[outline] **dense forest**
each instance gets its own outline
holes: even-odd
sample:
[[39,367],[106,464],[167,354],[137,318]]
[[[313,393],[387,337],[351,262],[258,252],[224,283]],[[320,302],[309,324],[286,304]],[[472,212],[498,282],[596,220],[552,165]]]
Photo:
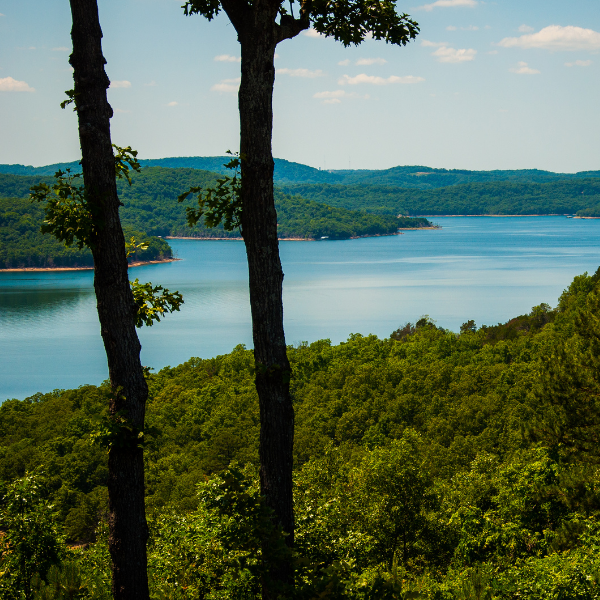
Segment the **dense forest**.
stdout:
[[[423,166],[399,166],[388,169],[374,170],[323,170],[282,159],[275,158],[274,180],[276,184],[309,183],[385,185],[421,189],[430,189],[468,183],[477,183],[507,181],[529,183],[543,183],[561,180],[600,177],[600,171],[590,171],[575,173],[557,173],[534,169],[480,171],[434,168]],[[224,164],[230,160],[227,156],[218,157],[176,157],[157,159],[140,159],[141,166],[154,166],[172,168],[191,168],[227,174]],[[70,168],[74,171],[80,168],[77,161],[69,163],[60,163],[39,167],[26,166],[17,164],[12,165],[4,164],[0,165],[0,173],[43,176],[52,175],[59,169]]]
[[[191,199],[182,204],[177,201],[178,196],[194,186],[215,187],[218,174],[194,169],[173,169],[158,167],[148,167],[133,175],[131,185],[122,180],[118,182],[119,196],[124,205],[121,211],[121,219],[124,227],[144,231],[151,236],[236,237],[240,235],[238,231],[226,232],[222,226],[207,228],[201,223],[191,230],[187,224],[185,206],[193,206]],[[312,239],[326,236],[332,239],[395,233],[398,228],[416,228],[432,226],[426,219],[398,219],[396,215],[387,214],[383,215],[367,214],[363,211],[351,211],[342,207],[332,207],[276,191],[276,204],[280,237],[294,237]],[[50,184],[54,178],[47,177],[0,174],[0,196],[26,198],[29,194],[30,187],[41,181]]]
[[[574,175],[549,173],[542,171],[489,171],[490,176],[479,180],[468,171],[427,170],[416,174],[413,167],[398,167],[388,171],[403,173],[403,177],[419,177],[438,182],[427,189],[385,176],[387,170],[360,180],[360,171],[353,171],[338,183],[314,183],[305,170],[311,167],[277,160],[284,175],[277,180],[276,199],[281,237],[317,238],[327,236],[334,238],[391,233],[398,227],[423,227],[431,224],[418,221],[395,223],[393,217],[399,215],[527,215],[562,214],[597,217],[600,213],[600,172],[579,173]],[[200,224],[191,232],[187,226],[184,207],[177,204],[177,196],[193,186],[214,186],[219,175],[196,167],[203,164],[215,169],[222,156],[209,159],[160,159],[149,163],[190,164],[194,167],[178,168],[147,166],[134,176],[132,186],[119,181],[119,194],[125,206],[122,212],[123,223],[152,235],[173,236],[224,237],[238,236],[239,232],[225,232],[222,227],[208,229]],[[0,173],[0,197],[27,197],[30,187],[40,180],[40,176],[5,174]],[[453,173],[454,179],[443,179]]]
[[[600,272],[578,276],[560,298],[556,310],[542,304],[503,325],[480,327],[467,319],[458,334],[438,327],[427,316],[401,326],[386,339],[357,335],[336,346],[325,340],[289,347],[296,418],[295,465],[296,559],[298,598],[363,599],[591,600],[600,596],[600,454],[598,443],[600,432]],[[260,598],[260,539],[274,534],[260,497],[257,480],[259,416],[254,380],[252,352],[239,345],[229,354],[206,360],[197,359],[147,375],[150,393],[144,441],[150,526],[149,565],[153,599],[246,599]],[[107,387],[85,386],[4,402],[0,408],[0,529],[4,532],[0,562],[0,597],[7,598],[28,577],[40,598],[109,598],[109,571],[106,545]]]
[[297,184],[280,186],[285,192],[332,205],[355,210],[365,210],[370,212],[415,215],[467,215],[490,214],[518,215],[571,214],[600,205],[600,178],[584,178],[546,183],[521,183],[502,181],[491,183],[475,183],[463,184],[431,190],[417,190],[385,185],[362,185]]
[[[92,253],[86,248],[81,249],[76,246],[67,247],[52,236],[40,233],[40,227],[44,219],[44,213],[42,205],[31,203],[28,199],[18,198],[0,198],[0,269],[19,268],[93,267]],[[134,237],[137,248],[129,256],[130,262],[172,259],[172,250],[167,241],[154,236],[150,236],[131,226],[125,226],[124,231],[127,241]]]
[[581,217],[596,218],[600,217],[600,204],[596,205],[596,206],[583,209],[577,211],[577,216]]

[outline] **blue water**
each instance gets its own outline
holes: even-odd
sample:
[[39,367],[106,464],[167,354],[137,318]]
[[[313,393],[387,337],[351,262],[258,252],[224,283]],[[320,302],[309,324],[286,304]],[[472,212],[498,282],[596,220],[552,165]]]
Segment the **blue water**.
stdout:
[[[543,302],[555,306],[559,295],[578,273],[595,271],[600,264],[600,220],[567,219],[563,217],[459,218],[433,218],[443,229],[411,232],[398,236],[341,241],[281,242],[280,250],[285,274],[284,297],[286,340],[291,344],[328,337],[335,343],[345,340],[350,333],[375,334],[385,338],[398,327],[427,313],[438,325],[457,331],[462,323],[473,318],[478,325],[503,322]],[[107,377],[106,361],[100,337],[90,271],[32,273],[0,273],[0,401],[89,383],[98,384]],[[174,366],[194,356],[205,358],[228,352],[237,344],[252,345],[245,252],[243,242],[171,240],[173,248],[181,261],[132,269],[132,276],[181,291],[185,300],[182,310],[154,326],[140,330],[143,364],[154,367]]]

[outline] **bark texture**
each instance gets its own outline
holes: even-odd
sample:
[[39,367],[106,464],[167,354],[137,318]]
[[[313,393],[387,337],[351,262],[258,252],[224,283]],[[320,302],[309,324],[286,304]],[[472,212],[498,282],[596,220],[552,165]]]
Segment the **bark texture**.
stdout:
[[[289,389],[290,365],[287,357],[283,323],[282,285],[284,277],[279,255],[276,213],[273,192],[272,119],[272,98],[275,78],[274,57],[277,41],[277,30],[274,24],[278,3],[258,3],[241,18],[229,15],[237,30],[241,48],[241,81],[239,93],[241,170],[242,174],[242,232],[247,252],[256,375],[255,381],[259,399],[261,424],[259,453],[261,490],[267,504],[274,512],[277,523],[285,532],[287,545],[292,548],[294,541],[294,523],[292,497],[292,460],[294,425],[294,413]],[[271,548],[264,546],[263,557],[268,574],[263,581],[263,600],[269,600],[277,597],[281,590],[293,585],[293,567],[291,561],[273,555]]]
[[111,386],[110,412],[116,423],[121,419],[126,425],[115,438],[109,451],[109,548],[112,559],[113,597],[120,600],[145,600],[149,598],[147,574],[146,540],[148,536],[144,500],[144,470],[142,449],[137,446],[136,433],[143,430],[148,390],[140,360],[140,346],[134,323],[136,309],[128,278],[125,242],[119,217],[119,200],[117,194],[114,159],[110,134],[110,119],[113,113],[106,96],[109,80],[105,72],[101,44],[102,37],[96,0],[70,0],[73,22],[72,32],[73,52],[69,60],[74,70],[75,102],[78,117],[84,182],[95,225],[95,231],[90,241],[95,266],[94,282],[101,333],[107,356]]

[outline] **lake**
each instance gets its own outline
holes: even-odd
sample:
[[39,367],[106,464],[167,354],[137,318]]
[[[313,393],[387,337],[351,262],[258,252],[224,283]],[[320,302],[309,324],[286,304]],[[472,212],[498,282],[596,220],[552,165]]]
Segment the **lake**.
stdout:
[[[335,344],[346,339],[351,332],[386,337],[396,328],[427,314],[441,326],[457,332],[461,324],[472,318],[478,325],[504,322],[545,301],[552,306],[576,274],[595,271],[600,263],[600,220],[568,219],[564,217],[449,217],[431,219],[443,229],[406,232],[402,235],[342,241],[281,242],[280,249],[284,271],[284,302],[286,338],[290,345],[329,337]],[[99,383],[107,377],[106,361],[100,336],[90,271],[0,273],[0,402],[7,398],[24,398],[35,393]],[[143,364],[158,369],[167,365],[174,366],[194,356],[205,358],[229,352],[236,344],[252,345],[244,242],[220,241],[170,240],[180,261],[131,269],[131,276],[182,292],[185,301],[182,310],[150,328],[140,330]]]

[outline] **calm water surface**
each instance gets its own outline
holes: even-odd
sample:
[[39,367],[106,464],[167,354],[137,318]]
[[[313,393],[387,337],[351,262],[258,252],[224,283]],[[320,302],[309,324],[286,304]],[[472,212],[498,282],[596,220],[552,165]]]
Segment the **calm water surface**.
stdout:
[[[554,306],[559,295],[576,274],[595,271],[600,263],[600,221],[546,217],[500,218],[434,218],[442,230],[417,231],[398,236],[343,241],[282,242],[280,250],[285,274],[284,289],[286,338],[291,344],[328,337],[335,343],[345,340],[350,333],[375,334],[385,338],[399,326],[428,313],[441,326],[457,331],[462,323],[473,318],[478,325],[499,323],[526,312],[542,301]],[[90,383],[97,384],[107,377],[106,359],[100,337],[90,271],[33,273],[0,273],[0,401]],[[243,242],[171,240],[173,248],[181,261],[132,269],[132,276],[181,291],[185,301],[182,310],[156,325],[140,330],[143,364],[154,367],[174,366],[194,356],[205,358],[228,352],[239,343],[252,347],[245,252]]]

